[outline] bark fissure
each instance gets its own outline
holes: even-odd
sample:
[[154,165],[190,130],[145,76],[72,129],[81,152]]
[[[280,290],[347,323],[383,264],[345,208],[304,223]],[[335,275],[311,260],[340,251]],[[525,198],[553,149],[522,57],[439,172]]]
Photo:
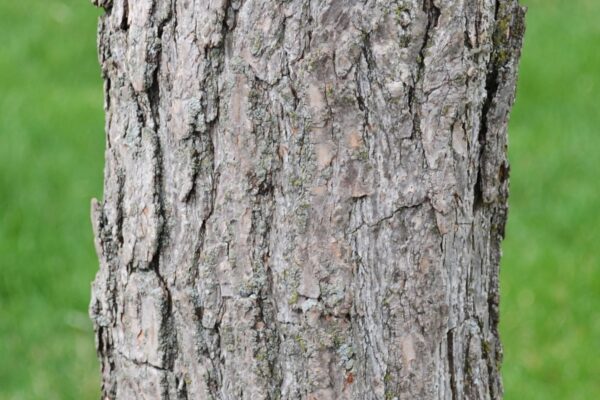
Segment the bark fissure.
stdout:
[[453,329],[449,329],[447,335],[447,351],[448,363],[450,378],[451,400],[455,400],[458,398],[458,394],[456,380],[454,365],[453,333]]

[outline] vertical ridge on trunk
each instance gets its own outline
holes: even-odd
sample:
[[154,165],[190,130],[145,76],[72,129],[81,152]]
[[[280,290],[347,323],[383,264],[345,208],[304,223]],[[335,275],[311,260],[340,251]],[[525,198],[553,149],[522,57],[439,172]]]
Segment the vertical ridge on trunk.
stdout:
[[524,28],[524,11],[515,0],[210,0],[93,0],[106,10],[99,23],[99,56],[105,83],[106,153],[104,200],[92,202],[92,217],[100,268],[93,286],[90,312],[95,327],[104,399],[456,399],[499,399],[503,396],[500,377],[501,347],[498,335],[498,272],[508,196],[507,124],[514,97],[516,74]]

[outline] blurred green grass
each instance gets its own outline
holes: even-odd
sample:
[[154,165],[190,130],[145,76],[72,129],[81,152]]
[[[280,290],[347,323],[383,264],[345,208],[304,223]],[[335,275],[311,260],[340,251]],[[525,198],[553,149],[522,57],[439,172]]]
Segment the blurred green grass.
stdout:
[[[95,51],[95,28],[98,11],[82,0],[24,0],[0,2],[0,151],[0,399],[98,399],[99,374],[87,310],[90,283],[97,267],[88,218],[89,198],[101,196],[103,137],[102,93]],[[600,225],[600,195],[597,181],[600,176],[600,29],[600,2],[593,0],[529,0],[528,28],[521,70],[518,97],[510,126],[511,208],[502,266],[502,313],[501,332],[505,347],[504,378],[507,399],[590,399],[600,397],[600,255],[597,230]]]
[[600,399],[600,251],[598,230],[600,226],[600,65],[600,0],[530,0],[525,2],[529,7],[526,38],[521,66],[518,94],[510,125],[511,193],[509,219],[501,275],[501,332],[505,349],[503,372],[507,399]]
[[86,1],[76,0],[65,1],[13,0],[0,2],[0,162],[0,399],[90,399],[99,397],[99,374],[90,322],[87,316],[90,283],[97,267],[88,217],[90,197],[101,195],[103,145],[102,89],[95,47],[96,16],[100,13]]

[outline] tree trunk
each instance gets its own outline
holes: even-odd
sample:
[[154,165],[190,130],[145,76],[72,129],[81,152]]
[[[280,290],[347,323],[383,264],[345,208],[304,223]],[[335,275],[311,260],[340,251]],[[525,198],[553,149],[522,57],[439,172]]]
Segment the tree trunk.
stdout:
[[100,266],[90,307],[101,362],[103,399],[357,399],[498,399],[503,396],[500,378],[501,347],[498,335],[498,269],[507,208],[508,166],[506,155],[508,113],[513,103],[517,66],[524,27],[524,10],[513,0],[93,0],[106,10],[99,23],[99,51],[104,80],[107,139],[104,200],[91,205]]

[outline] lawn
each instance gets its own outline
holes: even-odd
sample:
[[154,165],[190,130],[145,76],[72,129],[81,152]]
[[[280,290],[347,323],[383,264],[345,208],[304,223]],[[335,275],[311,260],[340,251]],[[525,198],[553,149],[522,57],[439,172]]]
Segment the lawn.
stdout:
[[58,1],[54,0],[3,0],[0,4],[0,173],[0,399],[95,399],[99,397],[99,375],[90,323],[87,316],[90,283],[97,267],[89,221],[89,198],[101,196],[103,139],[102,92],[95,47],[95,22],[99,11],[83,0]]
[[[89,286],[97,267],[88,215],[90,197],[101,197],[103,138],[102,92],[95,50],[96,10],[86,0],[7,0],[0,2],[0,234],[0,399],[97,399],[99,382],[91,325],[87,317]],[[598,229],[600,225],[600,23],[600,0],[529,0],[528,26],[517,99],[510,128],[511,188],[511,208],[502,266],[502,313],[501,332],[505,346],[504,379],[507,399],[600,399],[600,249]]]
[[503,372],[507,399],[600,399],[600,233],[600,48],[600,0],[529,0],[528,26],[521,68],[518,95],[510,126],[511,191],[509,220],[502,264],[501,332],[505,348]]

